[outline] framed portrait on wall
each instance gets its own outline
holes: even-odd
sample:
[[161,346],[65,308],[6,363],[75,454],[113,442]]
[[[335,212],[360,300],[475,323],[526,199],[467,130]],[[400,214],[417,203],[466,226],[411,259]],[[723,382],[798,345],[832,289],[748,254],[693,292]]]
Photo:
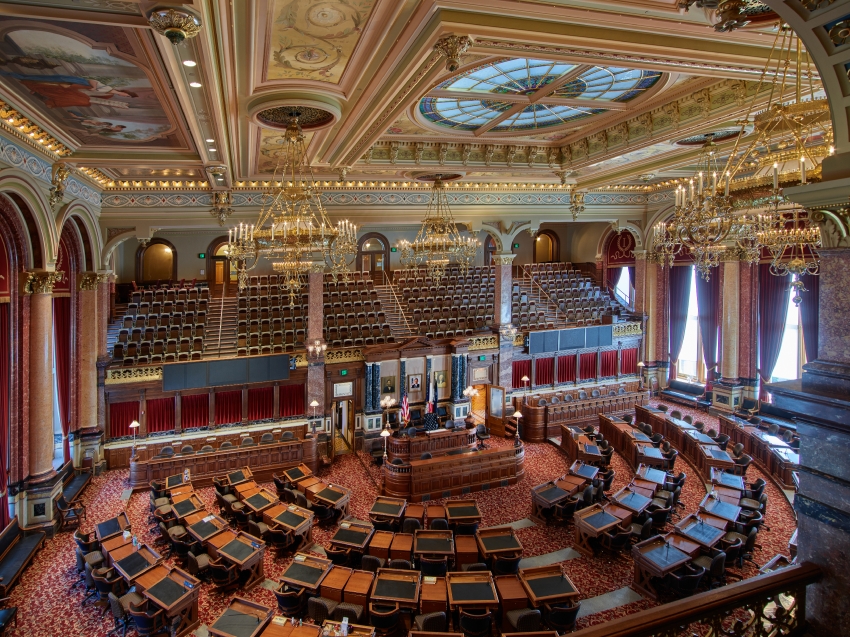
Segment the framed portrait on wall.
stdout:
[[422,390],[422,374],[412,374],[408,376],[408,391],[413,392]]
[[444,371],[433,371],[435,386],[438,388],[443,388],[447,387],[447,373]]
[[381,394],[394,394],[396,390],[396,378],[393,376],[381,377]]
[[490,386],[490,396],[489,415],[495,418],[503,418],[504,414],[505,395],[502,387]]

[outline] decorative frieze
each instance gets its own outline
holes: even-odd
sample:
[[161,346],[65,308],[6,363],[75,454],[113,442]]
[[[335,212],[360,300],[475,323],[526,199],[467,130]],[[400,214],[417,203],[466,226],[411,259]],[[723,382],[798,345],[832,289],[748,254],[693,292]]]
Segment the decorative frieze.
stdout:
[[623,323],[616,323],[612,325],[612,334],[614,338],[619,338],[631,336],[642,336],[641,322],[625,322]]
[[105,385],[111,385],[157,381],[161,381],[163,374],[163,366],[137,366],[135,367],[106,369]]
[[361,362],[365,360],[365,358],[360,348],[347,348],[345,349],[329,350],[324,353],[325,364],[343,363],[350,362]]
[[470,337],[469,342],[468,351],[474,351],[494,349],[499,349],[499,340],[497,335],[488,335],[486,336],[476,336]]

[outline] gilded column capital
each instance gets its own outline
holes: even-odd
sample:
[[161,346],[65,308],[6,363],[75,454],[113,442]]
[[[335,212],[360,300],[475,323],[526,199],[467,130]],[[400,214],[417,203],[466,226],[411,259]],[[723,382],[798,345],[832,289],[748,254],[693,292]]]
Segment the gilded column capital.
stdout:
[[107,273],[98,273],[97,276],[97,282],[98,284],[102,284],[109,283],[111,274]]
[[635,260],[640,260],[644,261],[647,260],[648,255],[648,251],[646,250],[634,250],[633,253]]
[[64,272],[60,271],[53,272],[41,271],[24,272],[24,283],[23,288],[24,294],[52,294],[54,285],[64,278]]
[[85,272],[78,274],[77,281],[78,289],[81,291],[94,291],[98,289],[98,284],[99,274],[92,272]]
[[510,253],[503,253],[501,254],[493,254],[492,257],[494,265],[511,265],[517,255]]

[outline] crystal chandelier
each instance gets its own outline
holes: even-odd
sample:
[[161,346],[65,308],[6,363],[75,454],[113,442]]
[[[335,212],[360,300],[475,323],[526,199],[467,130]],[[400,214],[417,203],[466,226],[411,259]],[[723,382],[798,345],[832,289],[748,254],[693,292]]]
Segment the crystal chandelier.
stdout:
[[783,205],[777,201],[773,213],[765,216],[764,227],[759,232],[758,242],[769,251],[771,258],[770,273],[777,276],[792,276],[791,288],[794,292],[792,299],[795,305],[799,306],[802,301],[801,293],[807,291],[801,278],[803,274],[817,275],[819,268],[817,249],[821,247],[821,236],[819,227],[811,223],[807,211],[797,206]]
[[229,231],[228,257],[237,263],[238,283],[240,292],[247,286],[249,271],[254,269],[262,258],[270,260],[274,270],[279,276],[279,286],[289,293],[291,306],[302,287],[306,274],[314,268],[328,269],[334,278],[341,277],[346,281],[357,251],[356,226],[345,220],[332,224],[323,206],[306,153],[298,112],[293,110],[284,136],[284,146],[275,175],[280,177],[278,190],[264,194],[263,204],[255,224],[241,224]]
[[475,238],[462,236],[458,229],[449,206],[442,175],[437,175],[434,181],[432,193],[422,225],[413,242],[403,240],[399,242],[400,260],[403,267],[417,267],[424,264],[430,276],[438,283],[445,275],[446,269],[451,265],[458,265],[465,274],[472,263],[479,247],[479,243]]

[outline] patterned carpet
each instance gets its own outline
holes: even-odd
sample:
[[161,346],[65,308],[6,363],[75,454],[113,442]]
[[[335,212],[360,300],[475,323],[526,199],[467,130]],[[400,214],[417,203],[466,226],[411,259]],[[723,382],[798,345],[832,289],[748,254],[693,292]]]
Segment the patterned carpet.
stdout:
[[[104,636],[113,626],[111,615],[91,604],[81,607],[82,587],[68,591],[75,578],[74,543],[71,532],[64,532],[46,543],[11,594],[9,605],[18,606],[18,626],[6,633],[13,637],[55,637],[59,635]],[[566,473],[567,459],[558,449],[548,444],[526,444],[525,479],[516,485],[473,494],[483,515],[482,527],[505,524],[528,518],[531,512],[530,488]],[[632,559],[627,555],[614,556],[603,554],[596,557],[575,557],[564,562],[564,569],[580,590],[582,599],[588,599],[630,586],[633,576]],[[354,518],[366,519],[380,483],[380,472],[369,464],[369,457],[362,453],[340,456],[322,476],[325,480],[352,488],[350,512]],[[766,520],[769,527],[760,533],[755,562],[763,564],[777,553],[787,553],[787,543],[795,527],[793,510],[780,490],[768,480],[769,507]],[[83,496],[88,511],[83,530],[91,531],[94,523],[114,516],[122,510],[121,493],[127,484],[128,471],[110,471],[95,478]],[[524,547],[524,558],[538,556],[572,547],[574,542],[572,528],[532,525],[516,531]],[[144,491],[131,496],[127,510],[134,530],[142,541],[151,542],[155,536],[148,531],[149,495]],[[200,596],[200,622],[207,625],[218,616],[234,593],[220,594],[204,584]],[[651,607],[655,602],[643,599],[579,619],[579,628],[603,622]],[[681,498],[688,512],[693,512],[706,492],[694,468],[684,464],[679,468],[689,475]],[[264,564],[266,577],[275,581],[292,559],[277,559],[267,551]],[[236,594],[271,607],[277,606],[271,590],[258,586],[249,592],[240,591]],[[632,474],[626,462],[616,453],[611,464],[617,473],[613,488],[618,489],[628,482]],[[314,529],[313,540],[321,546],[328,546],[332,530]],[[199,490],[199,495],[212,511],[216,511],[214,491],[211,487]],[[753,464],[747,477],[751,481],[763,474]],[[749,577],[758,573],[754,565],[747,565],[742,573]],[[511,441],[491,439],[490,446],[512,445]],[[706,424],[714,424],[716,419],[698,414]]]

